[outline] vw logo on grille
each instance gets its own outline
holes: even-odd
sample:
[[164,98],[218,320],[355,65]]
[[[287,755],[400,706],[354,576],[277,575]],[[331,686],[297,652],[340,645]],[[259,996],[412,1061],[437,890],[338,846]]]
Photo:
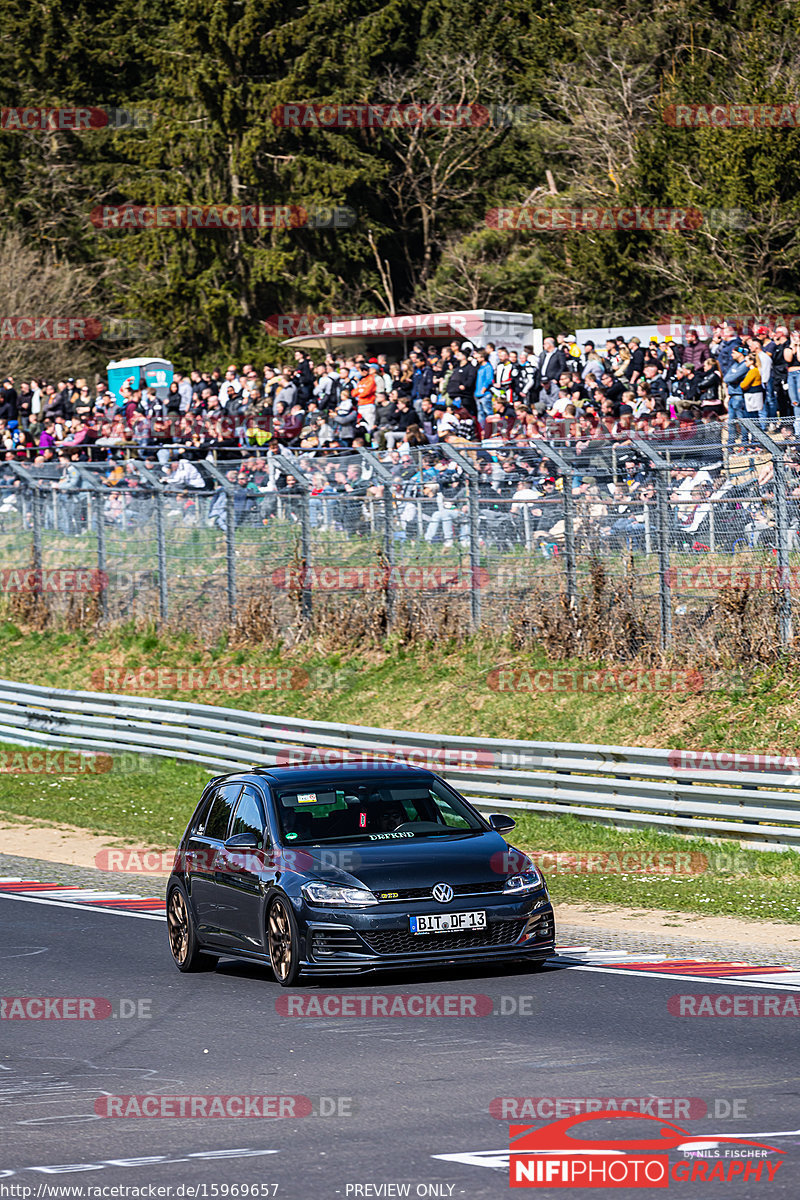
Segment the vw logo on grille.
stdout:
[[439,883],[433,887],[432,892],[433,898],[442,903],[447,903],[451,901],[453,897],[453,889],[449,884],[443,883]]

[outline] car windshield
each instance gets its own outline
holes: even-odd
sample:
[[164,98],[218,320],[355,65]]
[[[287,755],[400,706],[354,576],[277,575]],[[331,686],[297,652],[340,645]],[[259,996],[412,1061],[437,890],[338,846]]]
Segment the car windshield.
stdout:
[[399,842],[428,837],[451,837],[485,831],[484,827],[457,796],[436,782],[392,782],[366,778],[340,782],[338,787],[311,785],[279,789],[276,793],[276,807],[284,840],[293,844],[325,844],[344,841],[379,842]]

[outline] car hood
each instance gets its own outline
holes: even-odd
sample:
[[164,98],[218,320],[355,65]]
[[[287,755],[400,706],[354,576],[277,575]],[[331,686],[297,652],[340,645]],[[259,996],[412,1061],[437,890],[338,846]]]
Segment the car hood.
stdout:
[[380,842],[356,842],[323,847],[305,846],[291,853],[295,859],[295,869],[322,879],[383,891],[402,890],[429,887],[440,882],[456,885],[501,881],[525,867],[526,859],[523,852],[512,849],[497,832],[485,833]]

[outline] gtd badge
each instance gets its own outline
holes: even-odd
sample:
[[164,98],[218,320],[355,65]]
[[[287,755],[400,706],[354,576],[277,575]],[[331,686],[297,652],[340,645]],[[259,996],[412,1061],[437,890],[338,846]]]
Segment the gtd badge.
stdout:
[[447,903],[451,901],[453,897],[453,890],[451,886],[445,883],[439,883],[432,888],[432,895],[434,899],[441,903]]

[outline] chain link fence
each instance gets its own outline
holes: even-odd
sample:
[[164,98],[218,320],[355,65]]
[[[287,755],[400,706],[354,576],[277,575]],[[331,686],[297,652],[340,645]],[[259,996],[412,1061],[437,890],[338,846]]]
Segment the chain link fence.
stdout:
[[752,654],[778,653],[793,641],[793,611],[800,597],[800,449],[791,422],[767,432],[748,420],[726,441],[720,425],[644,442],[634,433],[617,441],[558,437],[525,445],[457,442],[381,450],[248,452],[174,466],[132,459],[117,464],[0,465],[1,588],[12,608],[46,601],[50,613],[96,620],[150,619],[162,625],[187,626],[212,614],[233,623],[258,610],[273,633],[304,622],[348,630],[511,631],[519,644],[536,640],[553,650],[605,657],[718,645],[722,631]]

